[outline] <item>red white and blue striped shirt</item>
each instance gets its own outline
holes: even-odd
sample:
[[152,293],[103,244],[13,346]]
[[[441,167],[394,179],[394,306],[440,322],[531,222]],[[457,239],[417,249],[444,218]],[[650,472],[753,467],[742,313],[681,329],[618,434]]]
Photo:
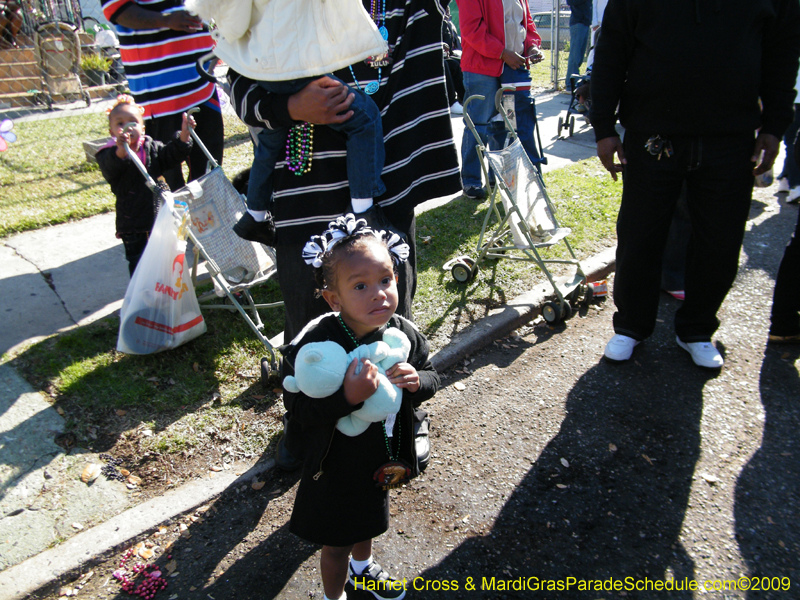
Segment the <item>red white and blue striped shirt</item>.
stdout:
[[116,23],[116,19],[132,2],[145,9],[163,13],[183,9],[183,0],[102,0],[104,15],[114,25],[120,41],[120,53],[131,92],[137,102],[145,107],[145,119],[183,112],[210,99],[214,93],[215,85],[200,78],[195,65],[198,58],[212,50],[214,43],[209,31],[185,32],[165,28],[149,29],[129,29]]

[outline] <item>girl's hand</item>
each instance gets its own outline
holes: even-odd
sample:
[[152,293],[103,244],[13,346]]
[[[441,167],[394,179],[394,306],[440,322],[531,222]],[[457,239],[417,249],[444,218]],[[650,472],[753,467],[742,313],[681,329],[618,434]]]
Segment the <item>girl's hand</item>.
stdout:
[[117,136],[116,141],[116,156],[121,159],[127,158],[127,154],[125,146],[130,144],[130,134],[126,132]]
[[407,363],[398,363],[386,371],[386,375],[390,382],[400,388],[407,389],[413,393],[418,391],[420,386],[419,377],[418,373],[414,367]]
[[181,141],[187,144],[190,138],[189,126],[191,125],[192,128],[196,127],[196,123],[194,117],[188,115],[184,112],[182,115],[182,126],[180,136]]
[[349,404],[354,405],[360,404],[374,394],[378,387],[378,378],[379,372],[377,366],[372,363],[367,359],[361,359],[361,369],[357,376],[355,373],[359,360],[354,358],[345,375],[343,386],[345,397]]

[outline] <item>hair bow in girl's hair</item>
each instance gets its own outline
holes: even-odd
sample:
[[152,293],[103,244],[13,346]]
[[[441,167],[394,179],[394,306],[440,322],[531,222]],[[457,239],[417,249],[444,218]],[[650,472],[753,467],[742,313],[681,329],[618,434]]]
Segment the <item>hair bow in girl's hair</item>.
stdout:
[[409,246],[398,233],[387,230],[383,230],[375,233],[387,244],[392,259],[396,265],[404,263],[408,258],[410,250]]
[[113,105],[112,105],[106,109],[106,113],[109,114],[120,104],[127,104],[132,106],[139,110],[143,115],[145,111],[143,106],[137,104],[135,100],[131,95],[127,94],[121,94],[117,96],[117,97]]
[[365,219],[356,219],[353,214],[348,213],[329,223],[329,228],[320,235],[315,235],[305,244],[302,254],[304,261],[316,268],[321,268],[323,255],[330,250],[341,240],[349,236],[370,234],[375,235],[375,231],[368,227]]

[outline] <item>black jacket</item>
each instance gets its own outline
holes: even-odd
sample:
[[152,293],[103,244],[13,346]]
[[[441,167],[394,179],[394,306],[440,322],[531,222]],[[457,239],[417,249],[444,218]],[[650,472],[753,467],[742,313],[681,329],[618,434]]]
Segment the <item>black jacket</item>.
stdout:
[[[793,0],[610,0],[604,13],[603,28],[595,53],[591,81],[591,119],[597,140],[617,135],[614,128],[618,103],[620,123],[627,129],[645,134],[713,136],[753,132],[759,128],[780,138],[792,120],[794,91],[800,51],[800,4]],[[763,114],[759,106],[759,98],[763,104]]]
[[[119,159],[116,154],[116,146],[101,149],[97,154],[96,158],[104,177],[110,185],[116,199],[116,228],[117,234],[148,232],[152,230],[158,209],[158,197],[146,186],[145,177],[129,158]],[[186,144],[177,137],[166,145],[145,135],[144,148],[145,158],[144,165],[151,177],[156,179],[166,171],[178,165],[188,157],[192,146],[192,139]]]

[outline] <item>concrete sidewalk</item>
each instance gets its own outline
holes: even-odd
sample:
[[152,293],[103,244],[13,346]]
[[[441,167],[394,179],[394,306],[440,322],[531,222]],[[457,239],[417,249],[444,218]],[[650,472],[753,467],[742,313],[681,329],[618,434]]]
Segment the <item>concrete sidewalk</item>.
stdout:
[[[127,489],[100,476],[90,487],[78,479],[86,461],[79,447],[67,454],[54,441],[64,428],[63,419],[41,393],[36,391],[8,365],[0,366],[0,598],[21,598],[178,514],[202,504],[236,482],[249,481],[256,473],[273,468],[271,459],[217,475],[213,480],[202,479],[138,506]],[[122,245],[114,236],[114,213],[17,235],[3,241],[0,252],[0,304],[5,319],[0,335],[0,351],[5,352],[16,347],[102,318],[119,310],[129,281]],[[539,286],[536,291],[519,297],[456,338],[433,358],[438,369],[443,369],[533,317],[552,290]],[[545,172],[594,155],[592,131],[577,117],[575,137],[556,141],[558,117],[567,110],[569,95],[547,94],[537,98],[542,142],[548,161]],[[600,278],[612,268],[613,253],[606,253],[585,263],[584,270]],[[419,206],[420,213],[455,199],[442,197]],[[453,117],[455,142],[460,146],[463,120]]]

